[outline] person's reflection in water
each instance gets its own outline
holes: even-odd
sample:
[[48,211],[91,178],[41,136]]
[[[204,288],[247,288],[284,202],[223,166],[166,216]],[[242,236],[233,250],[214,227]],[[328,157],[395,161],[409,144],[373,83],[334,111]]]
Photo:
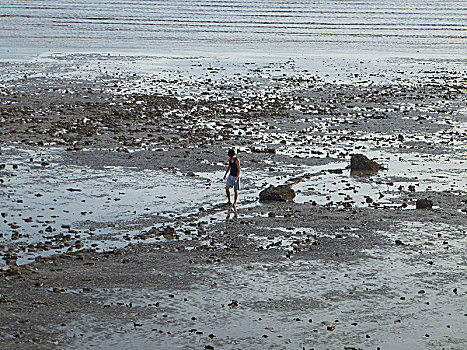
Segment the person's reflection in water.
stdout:
[[233,219],[238,219],[238,215],[237,211],[234,211],[228,210],[227,213],[226,220],[227,222],[231,220],[231,217],[232,211],[234,215]]

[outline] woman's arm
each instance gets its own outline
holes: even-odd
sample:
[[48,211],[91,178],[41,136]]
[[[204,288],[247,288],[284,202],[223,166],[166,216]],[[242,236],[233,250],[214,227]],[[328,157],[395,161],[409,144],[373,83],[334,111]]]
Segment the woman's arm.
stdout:
[[225,182],[226,178],[226,177],[229,172],[231,167],[230,164],[229,164],[227,168],[226,172],[223,179]]

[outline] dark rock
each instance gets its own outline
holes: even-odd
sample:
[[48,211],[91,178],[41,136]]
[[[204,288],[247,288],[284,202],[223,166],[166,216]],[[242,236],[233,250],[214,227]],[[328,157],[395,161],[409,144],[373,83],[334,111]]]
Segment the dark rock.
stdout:
[[401,240],[397,239],[395,240],[395,244],[401,246],[399,245],[404,245],[404,244]]
[[2,304],[11,303],[15,301],[10,299],[9,300],[8,296],[3,294],[2,296],[1,294],[0,300],[0,304]]
[[328,173],[335,174],[343,174],[344,170],[342,169],[330,169],[326,171],[330,172]]
[[160,234],[160,232],[158,228],[156,227],[152,227],[148,232],[147,230],[147,234],[150,235],[156,235]]
[[70,192],[80,192],[83,190],[76,188],[68,188],[67,190]]
[[173,227],[168,226],[166,227],[165,227],[163,232],[165,233],[163,234],[170,235],[174,235],[175,233],[175,229]]
[[416,208],[419,209],[431,209],[433,206],[433,201],[428,199],[418,199],[416,203]]
[[292,202],[295,197],[295,192],[290,185],[283,185],[275,186],[271,185],[271,186],[264,190],[259,193],[260,201],[275,201]]
[[275,149],[271,149],[265,148],[267,149],[261,149],[253,147],[251,149],[252,154],[253,153],[262,153],[275,154],[276,152],[276,150]]
[[371,160],[364,155],[362,154],[353,154],[351,157],[351,171],[356,173],[361,172],[367,173],[376,172],[380,169],[381,169],[381,166],[377,163],[372,160]]

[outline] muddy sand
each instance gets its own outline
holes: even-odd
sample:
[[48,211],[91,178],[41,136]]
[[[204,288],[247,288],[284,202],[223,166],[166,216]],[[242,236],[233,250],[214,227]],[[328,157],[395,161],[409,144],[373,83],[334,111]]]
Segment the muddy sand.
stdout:
[[[108,349],[463,349],[467,348],[466,269],[467,162],[466,71],[426,71],[419,77],[377,84],[361,77],[350,83],[336,83],[304,71],[293,72],[290,61],[279,65],[247,68],[247,74],[215,78],[223,67],[196,65],[202,74],[196,77],[168,76],[108,75],[97,80],[36,76],[21,71],[16,79],[3,79],[0,97],[0,194],[2,218],[0,237],[0,339],[3,349],[97,348]],[[226,208],[222,178],[225,169],[227,148],[236,147],[243,169],[240,199],[237,213]],[[258,202],[258,193],[271,185],[290,184],[296,194],[294,202]],[[379,172],[355,177],[348,168],[351,154],[362,153],[384,166]],[[429,199],[434,203],[431,209],[416,209],[417,199]]]

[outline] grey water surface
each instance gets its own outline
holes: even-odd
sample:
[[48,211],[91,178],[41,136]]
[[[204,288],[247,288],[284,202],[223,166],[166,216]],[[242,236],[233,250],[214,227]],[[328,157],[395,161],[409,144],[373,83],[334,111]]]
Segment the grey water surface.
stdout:
[[328,55],[332,56],[349,55],[362,56],[385,55],[424,57],[465,58],[467,43],[467,5],[465,1],[433,1],[411,0],[395,1],[373,0],[351,1],[268,1],[264,0],[248,1],[176,0],[147,0],[143,1],[105,0],[52,1],[2,0],[0,6],[0,57],[20,57],[25,54],[52,52],[88,51],[139,52],[168,55],[260,55],[267,56]]

